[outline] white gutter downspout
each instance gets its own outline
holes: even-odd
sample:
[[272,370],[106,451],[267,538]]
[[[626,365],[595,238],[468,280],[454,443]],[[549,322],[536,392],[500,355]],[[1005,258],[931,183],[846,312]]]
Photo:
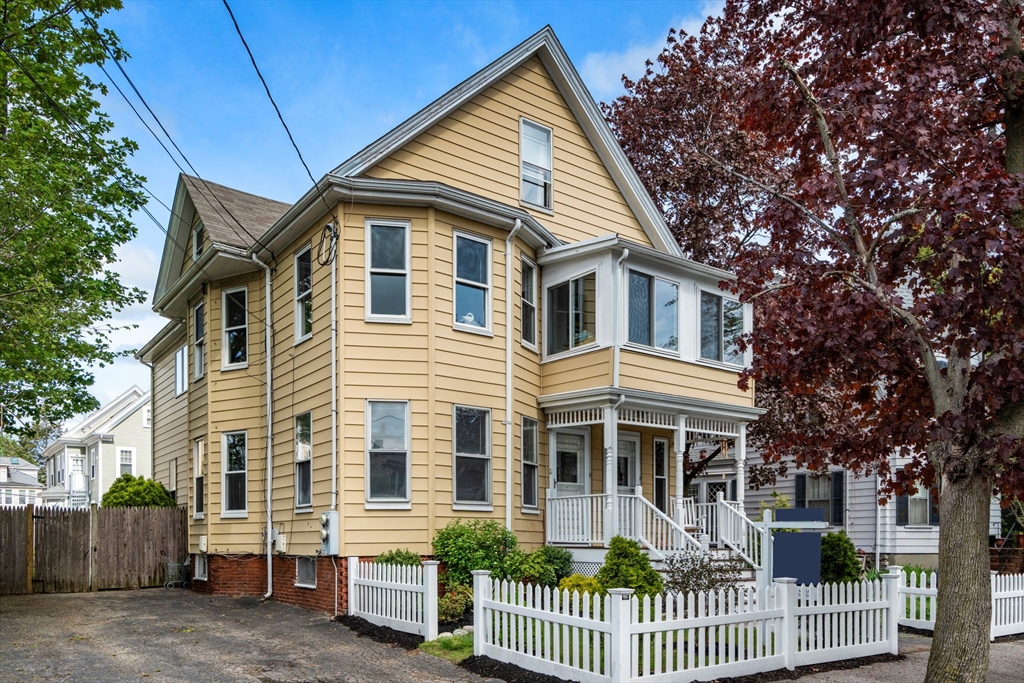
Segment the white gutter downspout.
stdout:
[[331,499],[331,510],[336,511],[338,503],[338,450],[337,446],[338,436],[338,360],[337,356],[338,340],[337,297],[337,265],[339,230],[339,226],[332,226],[334,245],[334,256],[331,260],[331,287],[330,291],[331,313],[331,475],[332,486]]
[[271,288],[271,268],[254,254],[250,257],[254,263],[263,268],[265,277],[265,360],[267,416],[266,435],[266,541],[267,591],[262,598],[267,599],[273,594],[273,576],[272,561],[273,539],[272,512],[273,464],[273,431],[272,359]]
[[506,393],[505,418],[503,422],[505,428],[505,523],[508,530],[513,528],[512,502],[513,498],[513,446],[514,434],[512,417],[514,408],[513,383],[513,351],[512,346],[513,322],[512,288],[513,276],[512,247],[515,238],[522,227],[522,221],[517,218],[506,240],[505,259],[505,366]]
[[874,555],[875,562],[874,566],[876,570],[880,571],[880,529],[881,507],[878,503],[880,488],[880,479],[877,469],[875,475],[875,485],[876,489],[875,504],[876,508],[874,536]]
[[622,342],[621,333],[622,324],[620,299],[624,300],[621,293],[625,292],[626,285],[624,263],[629,255],[629,250],[627,247],[617,261],[618,275],[618,285],[615,289],[614,304],[613,310],[615,311],[613,318],[615,323],[614,328],[613,353],[613,388],[619,388],[620,372],[620,350]]

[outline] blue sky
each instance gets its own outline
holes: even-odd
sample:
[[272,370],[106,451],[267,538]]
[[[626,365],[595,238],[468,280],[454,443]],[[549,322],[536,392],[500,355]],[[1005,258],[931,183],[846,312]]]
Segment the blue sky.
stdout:
[[[719,10],[720,2],[288,2],[235,2],[231,6],[307,163],[316,178],[545,25],[550,23],[596,99],[606,102],[621,93],[620,75],[638,76],[663,46],[670,27],[696,30],[704,17]],[[311,185],[275,116],[221,2],[126,2],[123,10],[103,18],[101,24],[114,30],[131,56],[125,69],[199,173],[206,179],[283,201],[294,201]],[[141,147],[130,164],[156,195],[169,205],[179,171],[112,88],[102,107],[115,120],[116,134],[136,140]],[[139,236],[119,250],[120,262],[111,265],[127,284],[152,292],[165,236],[141,213],[136,218]],[[149,369],[128,359],[95,371],[94,395],[104,403],[134,384],[149,388]],[[122,312],[114,322],[139,328],[115,333],[117,348],[134,350],[150,339],[164,324],[147,303]],[[166,228],[168,212],[151,200],[149,208]]]

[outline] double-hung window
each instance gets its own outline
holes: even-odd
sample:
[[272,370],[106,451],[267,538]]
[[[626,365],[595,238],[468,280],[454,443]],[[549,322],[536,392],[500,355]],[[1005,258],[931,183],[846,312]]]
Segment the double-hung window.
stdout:
[[535,349],[537,342],[536,336],[537,316],[537,269],[535,265],[524,257],[522,261],[521,306],[522,325],[521,332],[522,343]]
[[194,379],[200,379],[205,373],[205,304],[201,302],[193,308],[194,320],[194,347],[193,351],[194,367]]
[[491,244],[489,240],[456,232],[454,239],[455,243],[455,277],[454,281],[455,297],[454,323],[457,328],[477,332],[491,330],[490,310],[491,306]]
[[311,247],[307,246],[295,256],[294,268],[295,272],[295,337],[296,343],[312,336],[313,326],[312,275]]
[[175,354],[175,396],[179,396],[187,391],[187,367],[188,349],[187,345],[178,349]]
[[593,272],[552,287],[548,289],[547,314],[547,354],[550,355],[596,343],[596,276]]
[[205,469],[206,465],[205,450],[205,439],[196,439],[193,443],[193,467],[194,489],[194,517],[202,517],[205,509]]
[[539,485],[538,472],[538,420],[523,416],[522,422],[522,507],[536,509],[538,505],[538,489]]
[[460,406],[454,408],[454,470],[455,474],[454,489],[454,504],[489,505],[491,501],[490,421],[490,411],[486,409]]
[[938,493],[937,488],[927,488],[920,482],[916,482],[917,489],[915,493],[898,495],[896,503],[897,526],[939,526],[939,520]]
[[366,319],[381,322],[399,322],[406,323],[411,321],[410,248],[410,226],[408,222],[382,221],[368,221],[366,225],[368,236],[368,254],[366,260]]
[[549,210],[552,208],[552,129],[522,118],[520,147],[521,165],[521,198],[524,203]]
[[673,282],[631,270],[629,274],[629,342],[672,351],[678,351],[679,345],[678,333],[679,325],[678,309],[679,297],[679,285]]
[[655,437],[653,441],[654,455],[654,504],[663,513],[668,514],[668,472],[669,450],[669,442],[666,438]]
[[126,474],[130,475],[134,475],[135,448],[121,448],[119,451],[119,474],[122,475]]
[[198,260],[204,251],[205,231],[205,227],[202,220],[198,219],[193,227],[193,259]]
[[410,499],[409,405],[408,401],[378,401],[372,400],[367,402],[367,504],[400,505],[405,507]]
[[225,290],[223,308],[224,332],[222,367],[228,369],[247,366],[248,338],[248,324],[247,291],[245,287],[239,289]]
[[312,483],[312,415],[310,411],[295,417],[295,507],[300,508],[310,507],[312,503],[311,495]]
[[223,469],[222,500],[222,516],[245,516],[247,512],[247,435],[245,431],[227,433],[223,434]]
[[743,333],[743,307],[740,302],[705,291],[700,291],[700,358],[738,365],[744,364],[744,357],[738,346],[738,339]]
[[152,410],[151,406],[143,406],[143,427],[148,429],[152,427]]

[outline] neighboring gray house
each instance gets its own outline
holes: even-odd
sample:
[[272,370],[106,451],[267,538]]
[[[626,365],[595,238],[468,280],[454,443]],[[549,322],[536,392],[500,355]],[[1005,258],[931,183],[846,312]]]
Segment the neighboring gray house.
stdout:
[[39,467],[23,458],[0,456],[0,506],[23,506],[29,504],[41,504],[38,496],[44,487],[38,480]]
[[151,439],[152,417],[151,394],[135,386],[84,419],[80,424],[68,430],[44,451],[46,480],[46,488],[40,496],[44,504],[77,507],[100,502],[104,494],[116,478],[126,473],[136,476],[152,477],[152,458]]

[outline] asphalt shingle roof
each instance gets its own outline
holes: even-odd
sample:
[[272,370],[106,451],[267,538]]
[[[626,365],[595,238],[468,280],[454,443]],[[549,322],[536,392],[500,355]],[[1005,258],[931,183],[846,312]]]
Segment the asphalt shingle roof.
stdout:
[[291,205],[183,174],[183,179],[211,240],[217,243],[244,249],[249,247],[266,232]]

